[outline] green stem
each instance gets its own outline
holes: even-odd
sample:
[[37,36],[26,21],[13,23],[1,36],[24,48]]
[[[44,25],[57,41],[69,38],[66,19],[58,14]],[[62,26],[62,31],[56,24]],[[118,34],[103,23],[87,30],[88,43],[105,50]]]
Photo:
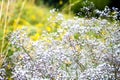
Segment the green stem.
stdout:
[[9,5],[9,0],[8,0],[6,13],[5,17],[5,21],[4,25],[3,34],[2,42],[1,49],[1,54],[3,51],[5,40],[5,36],[7,24],[8,10],[9,8],[10,3]]

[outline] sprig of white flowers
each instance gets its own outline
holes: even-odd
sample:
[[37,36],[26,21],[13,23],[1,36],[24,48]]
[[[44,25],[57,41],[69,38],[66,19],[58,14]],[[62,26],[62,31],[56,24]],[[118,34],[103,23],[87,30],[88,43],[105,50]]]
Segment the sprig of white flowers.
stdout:
[[[13,69],[13,79],[18,80],[40,80],[45,79],[66,80],[95,80],[103,80],[101,79],[107,80],[111,79],[113,80],[117,79],[116,80],[120,78],[120,50],[120,46],[119,41],[120,43],[120,38],[119,33],[120,35],[120,31],[119,25],[115,22],[110,22],[104,19],[94,19],[96,18],[89,19],[79,18],[75,18],[72,20],[66,20],[62,16],[58,14],[59,17],[55,17],[57,18],[62,17],[63,18],[57,19],[58,24],[60,19],[60,24],[62,32],[59,31],[48,34],[43,34],[49,41],[40,40],[35,42],[30,40],[24,30],[20,30],[12,33],[10,40],[12,45],[20,49],[16,51],[11,57],[13,60],[14,65],[15,65]],[[57,40],[54,38],[62,34],[63,36],[62,40]],[[64,34],[62,33],[65,29],[66,31]]]

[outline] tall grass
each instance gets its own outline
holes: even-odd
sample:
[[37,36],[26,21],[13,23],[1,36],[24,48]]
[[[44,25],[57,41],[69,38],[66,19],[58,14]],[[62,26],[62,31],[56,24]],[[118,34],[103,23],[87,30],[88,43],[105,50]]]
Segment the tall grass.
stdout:
[[9,0],[8,0],[7,5],[7,9],[6,10],[4,22],[3,33],[2,43],[1,48],[1,54],[2,52],[4,47],[5,39],[5,34],[7,26],[8,18],[7,20],[8,15],[8,11],[10,3]]
[[[9,0],[8,1],[6,6],[7,6],[5,13],[5,16],[3,20],[4,20],[4,22],[3,26],[4,24],[3,29],[3,33],[1,46],[1,54],[0,55],[3,55],[3,49],[5,45],[5,35],[7,26],[8,18],[7,20],[8,16],[8,11],[10,3]],[[0,61],[0,68],[4,60],[4,57],[2,57]],[[3,4],[3,0],[2,1],[1,10],[0,14],[1,12],[0,19],[1,19],[2,14],[2,10],[3,6],[2,8]]]
[[1,34],[2,36],[1,35],[2,38],[0,44],[1,44],[0,47],[0,67],[1,69],[2,65],[8,54],[8,50],[10,49],[9,45],[10,46],[8,41],[6,40],[7,34],[6,36],[7,31],[7,29],[8,31],[10,26],[7,24],[9,24],[9,20],[13,17],[9,15],[12,14],[11,11],[11,6],[14,6],[15,8],[14,3],[17,4],[20,2],[22,2],[21,9],[20,7],[20,12],[18,14],[17,20],[15,24],[17,27],[18,22],[19,24],[19,20],[20,18],[22,13],[22,9],[23,9],[25,4],[27,0],[15,1],[9,0],[5,1],[3,0],[1,1],[1,5],[0,8],[1,6],[0,13],[0,18],[1,24],[0,28],[3,34]]
[[[24,0],[21,6],[19,14],[18,14],[18,17],[15,24],[16,26],[18,25],[20,19],[22,14],[23,7],[23,9],[27,0]],[[15,28],[15,27],[14,27]],[[14,30],[15,30],[15,29]]]

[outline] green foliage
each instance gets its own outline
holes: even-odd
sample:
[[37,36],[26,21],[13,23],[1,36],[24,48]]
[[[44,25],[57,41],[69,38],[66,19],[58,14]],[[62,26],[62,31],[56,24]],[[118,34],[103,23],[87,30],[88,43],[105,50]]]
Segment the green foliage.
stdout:
[[80,35],[81,34],[77,33],[75,35],[74,33],[74,37],[77,41],[78,40]]
[[104,9],[106,5],[107,6],[110,2],[110,0],[88,0],[94,3],[96,8],[99,9]]
[[56,7],[54,8],[59,8],[60,9],[64,4],[68,2],[68,0],[35,0],[35,4],[40,5],[44,3],[45,4],[49,6]]
[[75,13],[79,12],[81,10],[79,9],[83,7],[83,3],[82,5],[83,1],[81,0],[77,0],[76,2],[74,1],[75,2],[71,1],[70,5],[71,3],[71,10]]
[[86,7],[90,8],[91,10],[91,7],[90,7],[92,3],[94,4],[94,8],[102,10],[106,7],[105,6],[109,5],[110,1],[111,0],[69,0],[70,2],[71,11],[75,13],[81,12],[81,8]]

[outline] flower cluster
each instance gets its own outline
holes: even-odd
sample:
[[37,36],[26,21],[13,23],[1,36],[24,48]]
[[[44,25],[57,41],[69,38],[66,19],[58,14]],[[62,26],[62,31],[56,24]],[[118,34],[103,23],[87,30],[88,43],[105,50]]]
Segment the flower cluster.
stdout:
[[[119,25],[117,21],[113,22],[110,22],[104,19],[94,19],[96,18],[89,19],[79,18],[75,17],[74,19],[67,19],[69,20],[64,19],[62,15],[58,14],[56,23],[59,23],[61,27],[56,30],[56,32],[49,33],[45,33],[42,35],[40,40],[36,41],[32,41],[26,34],[24,29],[22,30],[17,31],[12,33],[10,40],[12,45],[17,48],[13,55],[11,57],[13,60],[14,65],[13,70],[13,74],[12,78],[16,80],[40,80],[44,79],[59,80],[103,80],[101,79],[107,80],[111,79],[113,80],[117,79],[116,80],[120,78],[120,43],[120,32]],[[56,38],[61,36],[62,35],[61,40],[57,40]],[[42,37],[44,37],[47,39],[42,39]]]
[[0,71],[0,80],[4,80],[6,75],[6,72],[4,68],[1,68]]

